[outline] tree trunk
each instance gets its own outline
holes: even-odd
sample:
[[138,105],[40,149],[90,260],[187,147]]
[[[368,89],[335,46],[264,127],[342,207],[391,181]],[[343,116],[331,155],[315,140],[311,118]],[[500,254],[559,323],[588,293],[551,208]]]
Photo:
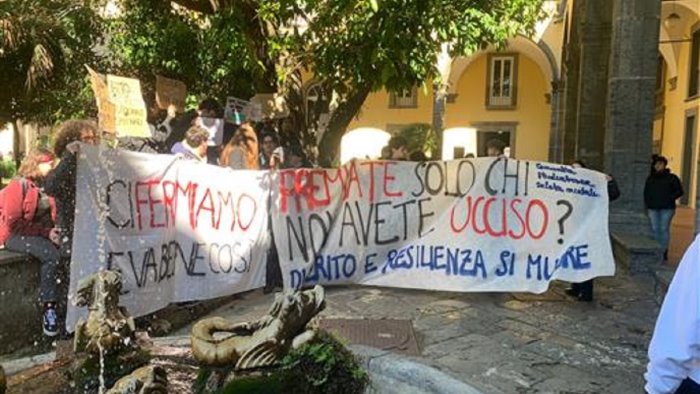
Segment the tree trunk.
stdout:
[[20,157],[20,137],[21,137],[20,133],[19,120],[15,119],[12,123],[13,127],[13,151],[15,164],[15,168],[19,170],[20,162],[21,162]]
[[358,112],[365,101],[371,90],[371,86],[366,84],[354,90],[349,96],[348,99],[339,104],[338,108],[332,113],[327,129],[322,138],[319,145],[319,163],[322,167],[327,168],[333,167],[338,157],[341,139],[347,127]]
[[433,102],[432,125],[432,132],[435,133],[437,146],[433,150],[431,153],[433,160],[437,160],[442,158],[442,146],[444,126],[444,120],[447,92],[447,86],[435,83],[433,86]]

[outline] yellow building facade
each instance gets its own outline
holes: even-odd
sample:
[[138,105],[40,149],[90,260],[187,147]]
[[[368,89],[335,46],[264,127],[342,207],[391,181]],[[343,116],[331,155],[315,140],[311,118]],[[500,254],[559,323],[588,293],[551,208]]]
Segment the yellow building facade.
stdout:
[[[471,128],[477,131],[476,153],[477,157],[485,154],[485,141],[495,138],[503,140],[510,148],[512,157],[532,160],[553,161],[551,151],[558,115],[554,97],[565,55],[565,46],[571,23],[574,1],[561,1],[545,3],[548,18],[540,24],[534,37],[515,37],[502,52],[490,49],[475,54],[468,58],[452,58],[442,77],[447,81],[448,96],[444,109],[443,129],[458,128]],[[654,152],[667,156],[672,171],[680,176],[688,193],[684,203],[694,207],[697,173],[700,169],[700,113],[699,68],[700,48],[700,0],[680,0],[662,3],[659,48],[659,67],[653,139]],[[432,124],[435,101],[433,87],[429,84],[410,91],[396,93],[381,91],[370,94],[349,130],[367,127],[385,130],[392,134],[412,124]]]

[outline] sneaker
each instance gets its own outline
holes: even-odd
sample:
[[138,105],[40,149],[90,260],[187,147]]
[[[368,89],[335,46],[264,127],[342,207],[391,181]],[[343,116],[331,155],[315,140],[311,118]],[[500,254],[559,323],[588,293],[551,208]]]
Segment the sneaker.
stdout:
[[43,320],[43,331],[46,336],[53,337],[58,334],[58,322],[57,315],[55,307],[51,305],[47,305],[44,311]]

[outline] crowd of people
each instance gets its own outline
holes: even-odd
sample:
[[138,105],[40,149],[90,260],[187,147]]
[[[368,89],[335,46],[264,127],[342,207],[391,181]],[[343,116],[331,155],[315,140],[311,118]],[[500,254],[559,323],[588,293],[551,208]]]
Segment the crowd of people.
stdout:
[[[18,172],[18,177],[12,180],[3,193],[4,223],[0,223],[0,241],[7,249],[32,255],[41,261],[41,301],[44,307],[43,329],[46,335],[53,336],[59,332],[61,316],[65,315],[75,207],[78,142],[86,144],[98,144],[101,133],[93,122],[81,120],[71,120],[62,124],[55,134],[53,150],[37,149],[27,154]],[[216,120],[223,118],[223,109],[215,100],[207,99],[200,104],[198,110],[179,114],[171,108],[167,111],[154,110],[149,113],[152,137],[144,139],[124,138],[119,140],[119,146],[124,149],[144,152],[177,154],[184,158],[239,170],[302,168],[312,166],[299,142],[282,140],[272,125],[245,123],[238,125],[226,124],[217,125]],[[675,211],[676,200],[684,194],[679,178],[669,172],[665,157],[654,156],[644,195],[654,237],[664,249],[668,249],[670,221]],[[428,157],[421,151],[410,151],[408,141],[400,135],[392,137],[382,151],[382,159],[389,160],[425,161]],[[268,258],[267,292],[283,285],[274,245]],[[593,280],[574,285],[566,293],[582,301],[591,301],[593,297]],[[487,156],[505,158],[507,146],[501,140],[490,140],[485,145]],[[608,175],[608,194],[611,201],[617,198],[620,192],[613,178]],[[212,125],[222,128],[220,141],[212,137]],[[575,161],[573,167],[586,167],[582,161]],[[467,153],[466,158],[475,156]]]

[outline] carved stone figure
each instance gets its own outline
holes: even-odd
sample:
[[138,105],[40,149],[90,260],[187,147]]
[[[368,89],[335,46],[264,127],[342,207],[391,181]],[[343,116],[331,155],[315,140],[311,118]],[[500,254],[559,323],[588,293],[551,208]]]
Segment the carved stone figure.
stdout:
[[[234,365],[236,370],[240,370],[274,365],[287,354],[291,348],[297,348],[315,337],[314,330],[307,330],[306,326],[312,318],[325,308],[324,288],[317,285],[312,290],[278,293],[267,315],[257,321],[236,324],[219,317],[208,318],[197,322],[192,329],[192,349],[194,357],[199,361],[207,365],[218,366]],[[214,333],[229,333],[234,334],[224,338],[214,337]]]
[[85,351],[92,354],[97,354],[101,351],[105,354],[111,354],[134,342],[135,327],[133,318],[129,316],[125,308],[119,306],[119,296],[122,286],[120,273],[112,271],[102,271],[81,280],[78,287],[76,306],[87,306],[89,311],[87,321],[80,319],[76,326],[74,345],[74,350],[78,352]]
[[166,370],[159,366],[147,366],[138,369],[126,376],[118,380],[112,388],[105,393],[107,394],[168,394],[167,388],[168,384]]

